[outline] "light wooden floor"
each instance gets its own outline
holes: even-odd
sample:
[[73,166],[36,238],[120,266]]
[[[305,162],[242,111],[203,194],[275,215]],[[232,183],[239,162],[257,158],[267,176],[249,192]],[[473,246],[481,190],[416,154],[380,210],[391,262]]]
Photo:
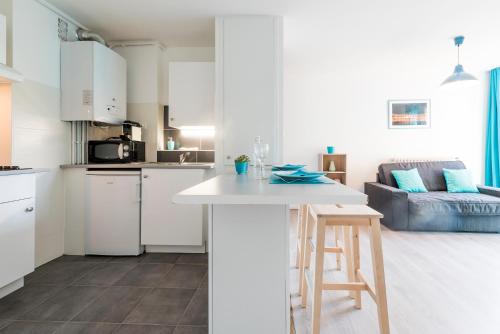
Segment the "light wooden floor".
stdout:
[[[500,234],[396,232],[384,228],[382,233],[391,334],[460,334],[464,333],[500,334]],[[354,309],[354,301],[347,297],[347,292],[324,291],[321,334],[365,334],[378,333],[375,304],[367,294],[363,293],[363,308],[359,310]],[[310,333],[310,299],[306,310],[300,307],[300,298],[297,294],[297,269],[295,269],[296,221],[297,211],[293,210],[291,214],[292,218],[291,237],[291,286],[293,314],[297,334]],[[371,265],[367,235],[363,230],[361,238],[361,269],[367,278],[372,278]],[[343,272],[334,271],[335,254],[326,255],[327,280],[342,281],[346,278]]]

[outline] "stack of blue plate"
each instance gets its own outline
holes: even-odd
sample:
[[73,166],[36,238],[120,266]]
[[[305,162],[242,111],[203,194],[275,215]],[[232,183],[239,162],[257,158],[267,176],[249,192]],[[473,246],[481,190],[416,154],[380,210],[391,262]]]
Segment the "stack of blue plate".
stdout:
[[327,173],[319,172],[315,172],[308,171],[301,169],[294,171],[281,171],[273,172],[273,175],[277,177],[287,183],[295,182],[299,182],[310,181],[317,179],[324,176]]
[[272,167],[272,171],[294,171],[299,170],[305,167],[306,165],[285,164],[284,164],[282,165],[273,165]]

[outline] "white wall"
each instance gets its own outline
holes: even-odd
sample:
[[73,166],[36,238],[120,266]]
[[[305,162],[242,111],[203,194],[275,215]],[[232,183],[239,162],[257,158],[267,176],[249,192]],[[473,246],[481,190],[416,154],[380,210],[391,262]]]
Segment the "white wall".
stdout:
[[[325,150],[327,145],[334,145],[338,152],[348,153],[348,184],[360,189],[364,181],[374,181],[377,165],[392,158],[461,158],[473,171],[477,181],[482,181],[488,70],[500,65],[500,44],[496,42],[500,24],[496,16],[500,7],[494,2],[488,1],[480,6],[472,2],[433,1],[427,0],[414,2],[391,0],[376,1],[322,2],[316,7],[307,2],[285,17],[284,74],[284,154],[286,162],[304,162],[317,169],[317,154]],[[418,99],[430,98],[432,106],[432,127],[428,130],[388,130],[387,103],[388,99]],[[451,37],[463,33],[466,37],[462,52],[462,65],[481,79],[481,84],[473,90],[444,91],[439,88],[440,83],[452,72],[456,62],[456,51]]]
[[142,124],[142,138],[146,143],[146,161],[157,161],[157,151],[161,146],[161,139],[158,124],[163,123],[163,113],[160,106],[160,90],[161,56],[162,50],[160,46],[156,44],[154,45],[129,45],[112,47],[116,52],[126,59],[127,63],[127,118]]
[[[24,167],[33,167],[48,168],[49,172],[37,176],[36,207],[36,263],[39,265],[63,254],[64,241],[64,197],[62,172],[58,165],[69,162],[68,141],[69,129],[68,124],[60,121],[60,75],[58,25],[58,16],[33,0],[15,0],[12,4],[12,60],[13,66],[25,76],[25,82],[12,85],[12,113],[13,141],[12,164]],[[69,29],[75,29],[70,25]]]
[[127,60],[127,103],[158,103],[159,99],[159,94],[158,75],[160,72],[160,57],[161,49],[156,45],[136,45],[138,46],[113,47],[114,52],[115,51]]

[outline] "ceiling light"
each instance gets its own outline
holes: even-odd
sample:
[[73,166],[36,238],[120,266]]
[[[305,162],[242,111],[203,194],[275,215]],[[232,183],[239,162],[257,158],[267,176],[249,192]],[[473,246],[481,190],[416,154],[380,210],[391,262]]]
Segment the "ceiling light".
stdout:
[[474,76],[464,71],[463,67],[460,63],[460,47],[464,41],[464,36],[458,36],[454,38],[455,45],[457,48],[457,65],[456,65],[452,75],[451,75],[442,82],[441,86],[446,85],[453,84],[453,86],[460,84],[460,86],[470,86],[474,85],[478,83],[478,79]]

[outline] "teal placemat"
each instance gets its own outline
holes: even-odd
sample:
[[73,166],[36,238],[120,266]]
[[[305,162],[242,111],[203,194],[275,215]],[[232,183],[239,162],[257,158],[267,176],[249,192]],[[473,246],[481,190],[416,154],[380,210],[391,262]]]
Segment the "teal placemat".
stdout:
[[269,182],[271,184],[333,184],[337,183],[333,180],[327,177],[323,176],[316,179],[299,181],[287,182],[280,178],[274,175],[271,175]]

